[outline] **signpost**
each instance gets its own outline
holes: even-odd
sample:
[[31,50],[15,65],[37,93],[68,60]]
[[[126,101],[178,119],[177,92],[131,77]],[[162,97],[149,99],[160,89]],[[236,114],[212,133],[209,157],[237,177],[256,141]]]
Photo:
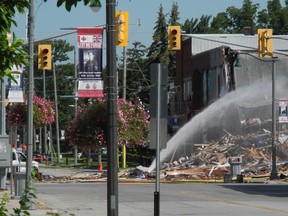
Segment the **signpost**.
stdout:
[[167,138],[167,82],[168,72],[167,65],[160,63],[156,63],[151,65],[150,70],[151,78],[151,82],[152,86],[150,92],[150,137],[150,143],[149,148],[156,149],[156,182],[154,196],[154,216],[160,216],[160,149],[166,148]]

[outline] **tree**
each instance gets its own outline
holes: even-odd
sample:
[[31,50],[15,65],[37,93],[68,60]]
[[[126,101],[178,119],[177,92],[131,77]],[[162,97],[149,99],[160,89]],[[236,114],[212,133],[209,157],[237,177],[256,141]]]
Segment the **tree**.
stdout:
[[18,26],[16,22],[13,18],[16,13],[25,13],[25,8],[29,8],[29,1],[25,0],[13,0],[15,1],[7,0],[2,0],[0,7],[1,14],[0,12],[0,48],[0,78],[7,76],[12,79],[15,80],[12,75],[13,71],[12,70],[13,65],[18,66],[22,66],[28,64],[26,52],[22,49],[24,44],[23,41],[16,38],[14,33],[12,37],[12,41],[10,45],[7,39],[7,35],[11,32],[10,31],[12,24]]
[[259,12],[258,15],[258,28],[264,28],[268,27],[273,29],[273,34],[287,34],[288,28],[288,9],[287,4],[288,6],[288,1],[285,1],[285,7],[282,7],[279,0],[269,0],[271,1],[267,1],[267,10],[265,9]]
[[[58,118],[60,129],[65,129],[68,125],[70,121],[74,118],[75,114],[75,108],[71,107],[74,103],[75,98],[63,98],[60,96],[75,95],[74,89],[76,80],[74,79],[75,73],[75,67],[74,63],[67,62],[71,58],[68,56],[69,52],[74,51],[75,48],[65,40],[58,39],[56,40],[50,40],[35,44],[35,48],[34,52],[37,53],[38,51],[38,45],[43,44],[51,44],[52,48],[53,63],[55,67],[56,81],[56,88],[58,99]],[[55,98],[53,71],[44,71],[36,69],[35,72],[35,76],[36,78],[34,84],[35,90],[35,94],[40,97],[44,97],[44,90],[43,81],[44,81],[43,77],[45,74],[45,90],[46,94],[45,98],[54,101]],[[37,69],[37,59],[37,58],[35,58],[34,64]],[[57,128],[56,127],[55,123],[52,123],[53,128]],[[52,133],[54,138],[55,139],[56,133]],[[78,101],[81,102],[81,100]]]
[[[106,120],[107,114],[107,103],[106,99],[94,99],[91,104],[83,105],[78,108],[78,114],[69,125],[67,129],[67,134],[66,138],[69,140],[70,144],[84,150],[97,150],[106,145],[107,129],[107,124]],[[118,115],[117,119],[118,137],[118,145],[125,145],[127,142],[129,146],[137,145],[144,145],[148,141],[149,121],[148,123],[149,117],[140,101],[134,103],[125,101],[122,99],[118,99]]]
[[[251,29],[255,29],[256,25],[256,21],[257,11],[259,7],[259,4],[252,4],[252,0],[243,0],[243,3],[242,8],[237,8],[233,6],[227,8],[225,12],[220,12],[214,17],[213,18],[211,24],[211,29],[207,28],[207,30],[210,30],[210,33],[243,33],[243,29],[246,27],[250,27]],[[207,31],[203,33],[209,33],[209,31]]]
[[224,12],[220,12],[214,17],[211,23],[211,32],[214,33],[224,34],[225,33],[229,33],[229,19],[227,15],[228,14]]
[[198,21],[198,20],[199,19],[195,18],[196,19],[192,18],[189,20],[190,19],[186,19],[182,28],[183,32],[184,30],[186,34],[190,34],[197,33],[196,30],[197,25]]
[[255,29],[256,25],[256,19],[257,11],[259,7],[259,4],[255,4],[253,5],[251,0],[244,0],[243,3],[243,5],[241,9],[241,13],[240,13],[242,18],[240,18],[240,25],[238,28],[240,32],[246,27],[250,27],[251,29]]
[[[145,67],[145,63],[147,59],[143,57],[145,57],[147,53],[147,48],[141,43],[137,41],[133,43],[132,42],[133,48],[127,49],[127,54],[126,69],[127,67],[126,76],[126,98],[128,101],[133,100],[138,97],[139,97],[141,101],[145,104],[145,107],[149,102],[149,89],[150,83],[149,79],[150,77],[149,68]],[[124,68],[123,64],[119,64],[118,70],[119,78],[119,85],[120,89],[119,96],[122,97],[123,95],[123,68]]]
[[168,37],[167,30],[167,25],[165,15],[164,13],[162,4],[160,4],[158,15],[158,19],[157,19],[155,27],[153,29],[155,30],[153,36],[153,41],[149,48],[148,49],[147,58],[148,56],[147,66],[150,66],[150,64],[155,63],[164,63],[168,65],[169,61],[167,53],[167,35]]
[[210,15],[202,15],[200,18],[200,19],[196,27],[196,33],[202,34],[205,33],[209,33],[211,28],[210,27],[210,20],[212,16]]
[[[168,76],[168,82],[174,83],[173,82],[175,81],[176,77],[176,53],[175,51],[167,50],[168,59],[167,64],[168,62],[168,69],[169,73]],[[172,7],[170,12],[170,16],[169,21],[168,20],[169,25],[174,26],[181,26],[181,24],[177,21],[180,19],[179,14],[180,14],[178,8],[179,10],[179,7],[177,3],[173,2]]]

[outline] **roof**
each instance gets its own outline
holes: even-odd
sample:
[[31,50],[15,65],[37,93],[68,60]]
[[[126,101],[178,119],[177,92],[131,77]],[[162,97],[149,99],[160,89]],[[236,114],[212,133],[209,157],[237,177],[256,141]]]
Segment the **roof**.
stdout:
[[[193,55],[222,46],[228,46],[232,49],[237,50],[248,51],[252,51],[256,52],[258,48],[258,34],[254,35],[232,34],[183,34],[184,38],[191,37],[192,49],[192,53]],[[288,35],[272,35],[273,43],[273,53],[284,55],[288,55]]]

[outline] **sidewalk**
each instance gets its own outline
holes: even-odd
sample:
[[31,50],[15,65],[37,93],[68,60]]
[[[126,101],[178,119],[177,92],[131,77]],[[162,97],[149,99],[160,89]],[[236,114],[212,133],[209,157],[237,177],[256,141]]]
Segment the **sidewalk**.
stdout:
[[[8,201],[5,207],[8,211],[7,216],[11,214],[14,214],[14,210],[12,209],[20,209],[20,205],[19,201],[20,201],[19,197],[15,197],[11,192],[10,190],[0,190],[0,198],[2,202],[3,198],[3,197],[8,196]],[[31,216],[43,216],[47,215],[47,212],[52,212],[51,208],[50,208],[43,203],[36,199],[35,202],[36,202],[35,209],[27,211],[29,212]]]
[[[20,209],[20,196],[16,197],[15,194],[15,188],[14,181],[11,186],[11,184],[10,179],[7,179],[6,184],[6,190],[0,189],[0,204],[3,199],[3,197],[7,196],[9,201],[7,202],[5,206],[8,211],[7,216],[9,216],[14,213],[14,209]],[[28,210],[31,216],[44,216],[51,215],[72,216],[69,213],[53,208],[49,206],[38,198],[36,193],[36,199],[34,200],[35,204],[33,209]],[[69,169],[64,169],[60,167],[54,167],[46,166],[41,164],[40,167],[40,171],[41,171],[43,175],[54,176],[54,177],[69,176],[74,175],[77,173],[79,173]],[[84,176],[87,174],[84,170],[84,172],[79,172]]]
[[[0,189],[0,203],[2,202],[4,197],[6,196],[8,197],[8,201],[6,204],[4,209],[6,208],[8,211],[9,212],[5,214],[8,216],[15,213],[13,209],[20,209],[20,205],[19,200],[20,202],[20,197],[15,197],[15,195],[14,190],[11,194],[10,184],[11,183],[7,181],[7,188],[6,190]],[[69,215],[64,212],[59,212],[59,210],[57,210],[53,209],[46,204],[44,203],[36,197],[35,201],[34,199],[35,204],[34,207],[27,211],[29,212],[31,216],[44,216],[55,214],[57,213],[62,216]]]

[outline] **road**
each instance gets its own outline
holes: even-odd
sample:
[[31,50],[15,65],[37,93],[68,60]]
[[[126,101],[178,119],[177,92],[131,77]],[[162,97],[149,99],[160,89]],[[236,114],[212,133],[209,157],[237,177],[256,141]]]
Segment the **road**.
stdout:
[[[197,215],[206,216],[229,215],[238,216],[249,215],[258,216],[269,216],[288,215],[288,184],[226,184],[189,183],[185,184],[161,184],[160,189],[160,215],[163,216],[193,216]],[[103,216],[107,215],[107,187],[106,183],[53,183],[48,184],[38,183],[35,186],[37,190],[37,197],[46,203],[54,209],[62,210],[62,212],[72,213],[78,216],[86,216],[88,215]],[[128,183],[119,183],[119,216],[150,216],[154,215],[154,199],[155,183],[146,183],[142,184]]]

